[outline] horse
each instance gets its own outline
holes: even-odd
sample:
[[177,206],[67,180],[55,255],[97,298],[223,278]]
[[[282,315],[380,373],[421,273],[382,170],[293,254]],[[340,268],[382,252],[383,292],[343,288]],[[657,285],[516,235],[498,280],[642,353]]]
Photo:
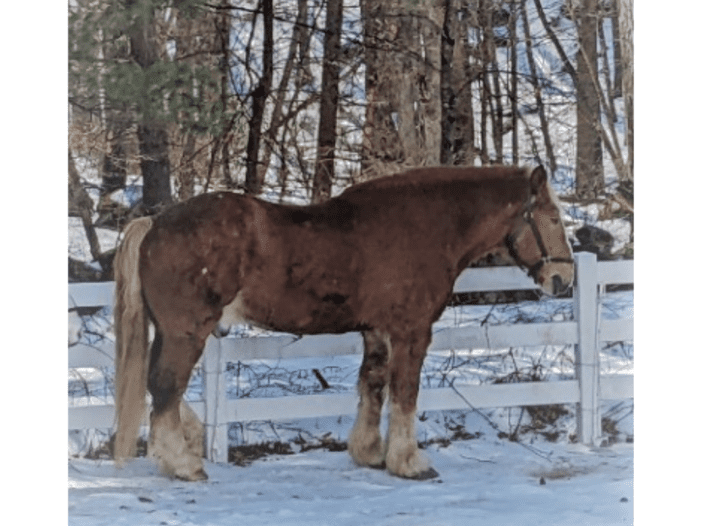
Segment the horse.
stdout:
[[[533,169],[516,167],[426,167],[357,184],[323,203],[306,206],[275,204],[248,195],[229,192],[205,193],[168,208],[156,216],[137,219],[129,224],[115,257],[116,425],[113,454],[118,467],[135,454],[137,434],[145,412],[147,388],[152,398],[148,453],[165,475],[188,481],[208,479],[203,467],[203,425],[181,397],[210,334],[242,321],[269,330],[300,334],[361,332],[365,350],[358,378],[358,414],[348,440],[348,450],[356,465],[384,469],[399,477],[422,480],[439,475],[418,448],[414,427],[420,372],[431,338],[431,328],[450,300],[455,280],[468,265],[495,251],[509,254],[547,295],[560,295],[569,289],[574,275],[573,255],[561,220],[559,205],[543,167]],[[389,407],[387,438],[383,441],[379,427],[386,396]],[[150,321],[155,328],[152,346],[147,344]]]

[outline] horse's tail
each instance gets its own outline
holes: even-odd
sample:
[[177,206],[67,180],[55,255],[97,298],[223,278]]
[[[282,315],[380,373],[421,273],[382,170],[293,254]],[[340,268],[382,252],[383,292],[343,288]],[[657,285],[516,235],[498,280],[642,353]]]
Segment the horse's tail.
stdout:
[[116,430],[112,455],[119,466],[126,458],[135,456],[138,433],[146,407],[146,394],[149,357],[150,352],[148,344],[148,316],[143,299],[139,271],[139,250],[143,240],[152,225],[152,218],[144,217],[132,221],[126,228],[124,238],[116,253],[114,261],[115,291],[114,326],[116,340],[115,345],[115,408]]

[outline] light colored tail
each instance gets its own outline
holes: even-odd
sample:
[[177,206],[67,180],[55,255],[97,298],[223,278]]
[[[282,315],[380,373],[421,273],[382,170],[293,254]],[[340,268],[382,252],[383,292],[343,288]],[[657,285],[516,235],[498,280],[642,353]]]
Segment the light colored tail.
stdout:
[[116,429],[113,452],[114,460],[121,466],[126,458],[135,456],[138,433],[146,407],[147,376],[150,357],[150,349],[148,345],[148,315],[144,304],[139,273],[139,256],[141,243],[152,225],[152,218],[144,217],[132,221],[126,228],[124,238],[116,253],[113,266],[115,278],[115,297],[114,320],[116,341],[115,346],[115,407]]

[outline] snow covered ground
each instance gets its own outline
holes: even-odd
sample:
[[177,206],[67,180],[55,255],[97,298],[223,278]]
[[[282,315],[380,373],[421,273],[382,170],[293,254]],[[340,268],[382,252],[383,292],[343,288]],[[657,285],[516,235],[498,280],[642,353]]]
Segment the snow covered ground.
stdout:
[[347,453],[316,450],[301,453],[266,457],[246,467],[207,463],[208,482],[190,483],[170,480],[160,475],[149,461],[143,458],[134,460],[122,470],[116,469],[112,461],[69,460],[69,524],[74,525],[258,525],[423,525],[611,525],[633,524],[633,444],[621,444],[593,450],[580,445],[540,443],[537,454],[517,444],[492,436],[484,436],[479,439],[453,442],[448,447],[430,446],[426,451],[441,477],[422,482],[402,480],[383,471],[356,467]]

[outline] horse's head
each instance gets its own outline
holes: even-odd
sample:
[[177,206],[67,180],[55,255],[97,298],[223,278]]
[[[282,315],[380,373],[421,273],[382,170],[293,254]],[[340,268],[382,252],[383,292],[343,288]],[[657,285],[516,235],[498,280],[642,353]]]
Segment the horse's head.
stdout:
[[506,239],[507,247],[511,256],[519,266],[527,270],[530,277],[549,295],[558,295],[567,291],[573,281],[574,271],[574,262],[571,248],[561,220],[560,209],[556,198],[550,187],[544,167],[539,166],[530,173],[530,190],[529,197],[522,211],[518,216],[512,230]]

